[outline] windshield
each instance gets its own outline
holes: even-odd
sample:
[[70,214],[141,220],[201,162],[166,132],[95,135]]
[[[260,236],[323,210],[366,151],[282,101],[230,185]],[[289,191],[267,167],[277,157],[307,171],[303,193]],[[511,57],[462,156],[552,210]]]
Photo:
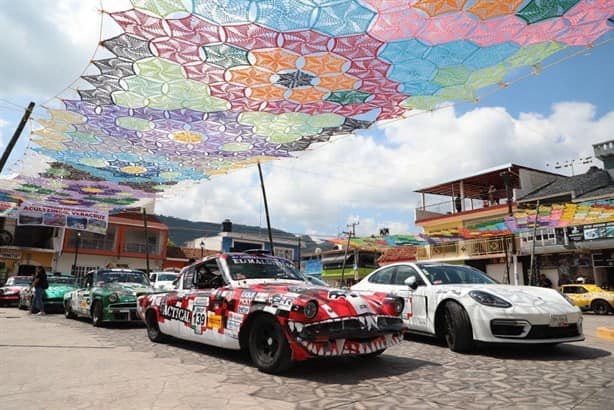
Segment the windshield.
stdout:
[[150,283],[148,279],[144,273],[139,271],[102,271],[97,273],[97,281],[107,283],[117,282],[122,283],[136,283],[145,285],[149,285]]
[[255,256],[249,255],[230,255],[227,261],[232,280],[255,279],[287,279],[304,281],[302,276],[296,269],[291,262],[283,258]]
[[173,281],[177,278],[177,274],[158,274],[157,279],[157,281]]
[[10,286],[12,285],[17,286],[24,285],[26,286],[31,284],[32,280],[31,278],[9,278],[6,283],[6,286]]
[[482,272],[470,266],[458,265],[426,265],[419,265],[428,280],[434,285],[457,284],[496,284],[497,282]]
[[70,277],[55,277],[51,276],[49,277],[48,278],[48,282],[50,286],[57,285],[69,284],[73,284],[75,280],[74,278]]

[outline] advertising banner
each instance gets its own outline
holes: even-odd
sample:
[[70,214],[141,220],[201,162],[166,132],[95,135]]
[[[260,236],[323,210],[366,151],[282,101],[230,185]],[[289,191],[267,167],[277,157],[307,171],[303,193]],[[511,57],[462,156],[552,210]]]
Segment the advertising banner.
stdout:
[[0,217],[3,217],[8,215],[12,210],[16,208],[18,204],[13,202],[1,201],[0,202]]
[[108,221],[108,212],[94,209],[70,207],[24,202],[19,208],[17,215],[18,225],[61,227],[70,229],[88,231],[102,234],[106,232]]
[[301,261],[302,266],[303,270],[304,273],[310,275],[321,275],[322,273],[322,266],[321,259],[317,258],[319,259],[313,259]]
[[572,241],[596,240],[599,239],[610,239],[614,238],[614,222],[608,222],[606,223],[591,224],[569,227],[567,229],[568,238]]

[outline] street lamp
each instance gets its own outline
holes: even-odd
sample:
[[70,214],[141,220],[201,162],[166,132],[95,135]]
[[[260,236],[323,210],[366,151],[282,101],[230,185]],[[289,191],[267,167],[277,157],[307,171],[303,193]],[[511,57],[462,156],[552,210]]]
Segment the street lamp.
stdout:
[[200,244],[201,254],[201,258],[202,260],[204,256],[204,252],[205,244],[204,240],[201,240]]
[[72,272],[73,275],[77,274],[76,273],[77,260],[80,244],[80,242],[81,232],[77,232],[76,237],[75,254]]

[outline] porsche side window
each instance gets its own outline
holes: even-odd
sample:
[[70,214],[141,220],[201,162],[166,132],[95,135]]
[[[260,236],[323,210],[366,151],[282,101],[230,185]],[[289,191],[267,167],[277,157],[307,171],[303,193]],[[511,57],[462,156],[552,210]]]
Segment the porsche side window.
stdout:
[[374,274],[370,276],[368,280],[370,283],[381,284],[391,284],[394,271],[396,267],[388,267],[390,268],[385,268]]
[[183,274],[183,289],[191,289],[193,286],[194,274],[195,270],[194,267],[189,267]]
[[578,288],[577,293],[583,294],[585,293],[589,293],[589,291],[585,288],[581,286],[576,287]]
[[415,269],[410,266],[399,266],[397,268],[393,283],[395,285],[404,285],[406,279],[411,276],[416,276],[418,286],[424,285],[424,283],[420,276]]

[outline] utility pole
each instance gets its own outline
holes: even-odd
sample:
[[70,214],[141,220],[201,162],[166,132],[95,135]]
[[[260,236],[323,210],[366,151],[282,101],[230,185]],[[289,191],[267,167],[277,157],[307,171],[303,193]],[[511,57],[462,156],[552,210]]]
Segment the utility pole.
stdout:
[[35,105],[35,102],[30,102],[19,124],[7,146],[0,160],[0,171],[1,173],[8,159],[26,124],[32,112]]
[[345,227],[350,227],[351,225],[352,230],[347,232],[343,232],[343,233],[348,235],[347,243],[345,249],[341,275],[341,283],[343,287],[344,281],[344,273],[346,265],[347,256],[350,244],[350,240],[353,235],[355,238],[355,229],[356,225],[360,225],[358,221],[345,225],[347,226]]
[[575,175],[574,165],[582,165],[591,164],[593,159],[592,155],[587,157],[582,157],[570,160],[557,161],[553,164],[547,163],[545,167],[553,167],[556,169],[567,168],[571,168],[571,176]]
[[143,219],[145,234],[145,244],[146,266],[146,272],[147,276],[149,276],[150,270],[149,249],[148,240],[148,235],[147,214],[146,209],[147,208],[143,207]]
[[533,286],[536,284],[535,265],[535,260],[534,262],[535,257],[536,237],[536,233],[538,224],[538,220],[540,203],[538,199],[536,203],[534,226],[533,227],[533,234],[531,251],[530,258],[530,274],[529,285]]
[[[513,232],[510,236],[503,237],[503,246],[505,254],[506,274],[506,280],[507,284],[511,284],[509,254],[511,250],[515,270],[514,273],[515,280],[517,283],[517,263],[516,246],[514,234]],[[509,170],[499,173],[503,180],[506,192],[506,199],[508,207],[508,215],[513,218],[513,209],[512,205],[513,197],[511,177],[512,177],[510,168]],[[508,245],[508,241],[511,236],[511,249]]]
[[266,216],[268,233],[270,245],[271,256],[275,256],[274,252],[272,232],[270,221],[268,206],[266,195],[265,187],[260,163],[259,160],[257,164],[258,168],[259,174],[264,203]]

